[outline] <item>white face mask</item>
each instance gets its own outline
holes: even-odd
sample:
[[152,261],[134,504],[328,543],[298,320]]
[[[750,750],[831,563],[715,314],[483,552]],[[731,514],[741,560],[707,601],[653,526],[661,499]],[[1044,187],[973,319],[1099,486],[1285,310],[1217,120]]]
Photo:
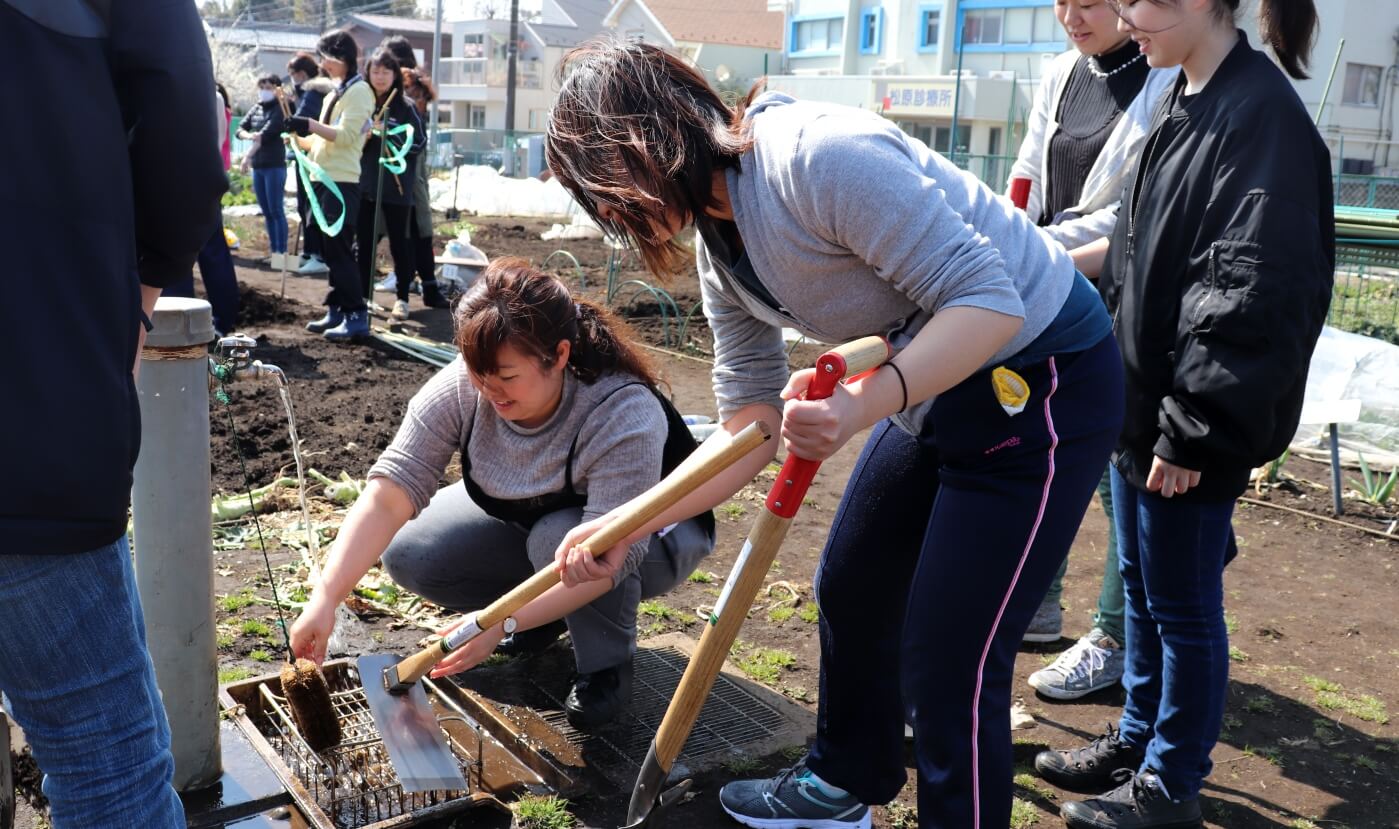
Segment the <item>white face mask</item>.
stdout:
[[271,90],[259,90],[258,94],[260,102],[270,102],[276,99],[275,91]]

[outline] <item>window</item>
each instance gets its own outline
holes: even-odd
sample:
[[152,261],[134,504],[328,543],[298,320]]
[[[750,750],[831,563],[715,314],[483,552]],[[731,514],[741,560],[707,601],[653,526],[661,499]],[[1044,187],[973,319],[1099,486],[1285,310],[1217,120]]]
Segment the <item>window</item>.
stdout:
[[992,127],[989,131],[987,149],[987,155],[994,156],[1000,155],[1002,127]]
[[880,54],[882,47],[882,35],[883,9],[877,7],[863,10],[861,17],[861,29],[860,54]]
[[1347,63],[1344,89],[1342,103],[1361,106],[1378,106],[1382,67],[1362,64]]
[[531,131],[543,131],[547,126],[547,110],[541,109],[530,109],[528,115],[528,129]]
[[[951,128],[939,126],[935,130],[934,150],[943,154],[949,154],[949,140],[951,136]],[[956,148],[958,153],[965,153],[970,144],[971,132],[970,125],[959,125],[957,131],[958,139]]]
[[1063,43],[1065,39],[1065,33],[1055,16],[1055,7],[1049,7],[1035,8],[1033,32],[1033,43]]
[[1003,9],[970,10],[965,13],[963,27],[963,43],[967,45],[980,44],[1000,44],[1002,40]]
[[1032,42],[1035,13],[1036,9],[1030,8],[1006,9],[1004,20],[1004,37],[1003,42],[1007,44],[1026,44]]
[[469,129],[485,129],[486,112],[484,107],[475,106],[471,106],[469,114]]
[[938,48],[940,29],[940,9],[922,8],[920,19],[920,36],[919,47],[921,51],[932,51]]
[[793,25],[792,53],[815,52],[826,52],[841,49],[844,21],[840,18],[825,18],[823,19],[795,21]]

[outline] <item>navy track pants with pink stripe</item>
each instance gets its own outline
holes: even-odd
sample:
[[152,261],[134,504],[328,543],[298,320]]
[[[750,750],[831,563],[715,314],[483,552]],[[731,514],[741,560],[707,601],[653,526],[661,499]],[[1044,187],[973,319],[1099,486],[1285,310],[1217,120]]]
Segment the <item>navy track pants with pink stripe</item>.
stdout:
[[818,735],[808,764],[822,778],[873,805],[891,801],[905,784],[903,734],[905,718],[914,725],[920,826],[926,829],[1003,829],[1008,826],[1013,792],[1009,712],[1014,663],[1021,638],[1072,542],[1119,433],[1123,414],[1122,369],[1115,340],[1110,336],[1089,349],[1017,368],[1032,392],[1022,412],[1010,416],[996,398],[989,371],[977,373],[938,398],[918,439],[885,422],[876,427],[852,473],[816,576],[822,652]]

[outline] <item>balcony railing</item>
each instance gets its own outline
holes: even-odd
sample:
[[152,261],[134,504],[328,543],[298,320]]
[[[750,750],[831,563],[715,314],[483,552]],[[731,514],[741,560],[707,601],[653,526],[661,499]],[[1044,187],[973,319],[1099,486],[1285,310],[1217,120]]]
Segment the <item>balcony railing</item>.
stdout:
[[[505,88],[508,74],[506,60],[495,58],[447,58],[442,61],[443,84]],[[542,89],[542,63],[536,60],[517,60],[517,85],[518,89]]]

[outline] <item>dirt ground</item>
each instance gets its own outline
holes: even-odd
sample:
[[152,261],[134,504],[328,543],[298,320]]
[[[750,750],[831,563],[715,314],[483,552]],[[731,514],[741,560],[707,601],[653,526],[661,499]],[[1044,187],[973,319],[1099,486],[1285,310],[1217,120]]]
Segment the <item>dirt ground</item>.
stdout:
[[[1260,505],[1242,504],[1234,518],[1241,554],[1226,572],[1226,607],[1233,657],[1225,728],[1205,790],[1208,825],[1233,829],[1272,827],[1399,827],[1399,725],[1387,708],[1399,704],[1399,622],[1393,613],[1399,590],[1399,542],[1330,522],[1326,466],[1294,458],[1283,469],[1292,480],[1263,491]],[[308,464],[333,478],[343,471],[359,479],[392,437],[407,401],[434,369],[380,344],[335,346],[300,330],[324,295],[323,279],[289,278],[286,301],[278,300],[279,275],[251,266],[259,252],[256,231],[246,232],[238,270],[245,296],[240,329],[259,338],[255,357],[281,366],[290,378]],[[1061,826],[1057,808],[1068,796],[1030,774],[1033,753],[1046,747],[1069,747],[1097,734],[1118,716],[1123,694],[1115,688],[1069,704],[1038,698],[1023,681],[1091,626],[1107,527],[1096,501],[1089,510],[1071,554],[1064,598],[1066,640],[1022,650],[1014,689],[1039,725],[1016,733],[1016,827]],[[857,439],[824,465],[740,637],[742,654],[779,653],[784,663],[768,685],[812,711],[817,703],[819,652],[810,585],[827,530],[861,442]],[[277,400],[269,389],[234,385],[228,411],[214,403],[212,474],[216,491],[237,492],[245,486],[226,421],[231,413],[253,487],[291,470],[291,451]],[[712,604],[758,510],[769,480],[761,478],[718,510],[720,543],[697,577],[642,611],[642,636],[678,631],[697,637],[701,628],[695,609]],[[521,255],[540,262],[564,247],[580,261],[557,269],[575,287],[598,296],[606,283],[609,252],[600,242],[542,242],[537,236],[548,224],[525,220],[472,218],[474,242],[490,255]],[[221,668],[231,676],[268,673],[282,655],[273,612],[267,604],[233,602],[220,605]],[[699,314],[687,332],[689,356],[656,355],[681,411],[714,415],[705,354],[709,335]],[[218,593],[268,597],[266,573],[243,524],[230,530],[218,556]],[[681,829],[733,826],[717,804],[717,789],[734,771],[721,769],[698,777],[695,797],[675,810],[669,825]],[[350,653],[409,646],[424,632],[390,615],[369,612],[344,646]],[[628,791],[601,791],[572,805],[588,827],[617,827],[625,814]],[[447,341],[451,333],[449,312],[421,308],[415,298],[406,331]],[[909,783],[894,804],[876,810],[876,825],[904,829],[916,826],[914,782]],[[623,306],[644,338],[659,345],[666,334],[655,303],[649,300]],[[1395,512],[1349,502],[1348,523],[1383,533]],[[268,545],[281,582],[298,559],[272,530]],[[699,297],[692,274],[669,286],[683,316]],[[790,752],[745,762],[744,774],[765,774],[787,764]],[[794,353],[793,366],[808,366],[818,350],[804,345]],[[318,498],[317,519],[333,525],[338,516]],[[617,280],[643,277],[629,260]],[[263,621],[271,631],[264,634],[247,620]]]

